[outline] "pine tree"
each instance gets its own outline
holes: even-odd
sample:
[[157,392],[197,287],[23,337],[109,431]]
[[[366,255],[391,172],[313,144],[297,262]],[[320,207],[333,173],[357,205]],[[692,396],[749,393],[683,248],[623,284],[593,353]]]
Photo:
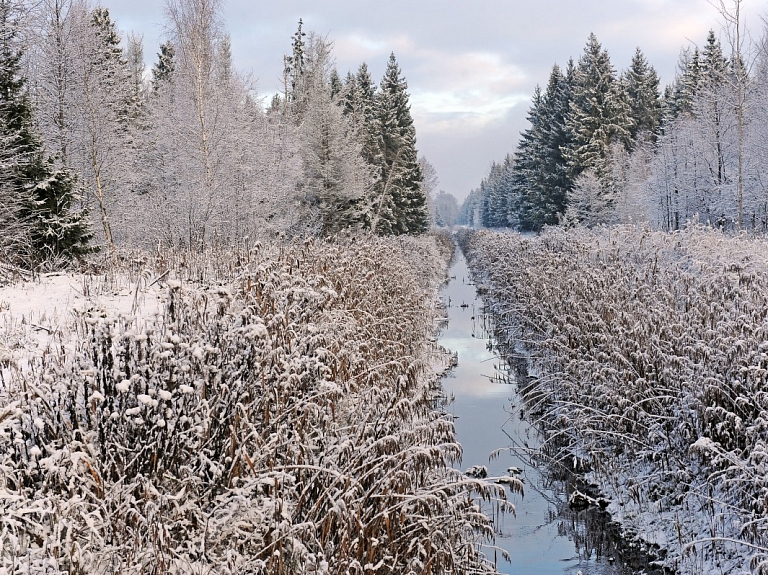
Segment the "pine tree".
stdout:
[[382,140],[381,157],[381,177],[374,192],[375,201],[372,228],[376,233],[389,234],[422,233],[428,230],[429,216],[426,198],[421,188],[422,176],[418,162],[415,131],[408,101],[407,84],[402,75],[394,53],[392,53],[375,99],[376,116],[380,124]]
[[659,131],[661,119],[661,104],[659,90],[659,78],[654,68],[650,66],[639,47],[635,51],[630,67],[625,73],[623,78],[630,106],[630,116],[632,123],[630,130],[631,139],[635,140],[640,133],[647,133],[653,141]]
[[33,114],[21,68],[22,53],[16,42],[17,21],[13,3],[9,0],[0,0],[0,142],[2,146],[0,158],[5,176],[1,184],[2,202],[13,214],[9,223],[27,237],[32,250],[31,256],[34,263],[53,262],[72,259],[88,252],[90,236],[87,213],[75,211],[73,205],[76,199],[73,179],[69,171],[62,167],[56,167],[54,159],[47,159],[40,137],[34,130]]

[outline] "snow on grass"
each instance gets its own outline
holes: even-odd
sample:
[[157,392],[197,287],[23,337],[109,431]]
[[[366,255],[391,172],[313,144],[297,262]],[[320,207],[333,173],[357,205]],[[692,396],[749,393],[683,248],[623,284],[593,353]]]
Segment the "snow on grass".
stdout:
[[0,568],[13,572],[122,573],[290,573],[493,572],[479,550],[481,541],[493,538],[492,526],[473,498],[492,500],[505,507],[504,488],[466,477],[451,466],[460,456],[452,422],[436,408],[440,390],[433,367],[441,353],[433,342],[437,314],[437,289],[445,274],[450,247],[434,238],[383,239],[359,236],[326,242],[241,246],[226,251],[137,254],[90,276],[45,276],[37,283],[3,288],[7,328],[0,338],[16,357],[4,366],[0,406]]
[[668,549],[665,564],[682,573],[733,572],[760,568],[768,553],[768,240],[728,236],[699,226],[670,235],[632,226],[594,230],[550,230],[537,237],[466,232],[461,240],[491,302],[502,345],[526,349],[532,379],[521,385],[528,401],[527,410],[546,434],[545,454],[561,462],[585,462],[591,479],[613,500],[609,509],[629,533]]

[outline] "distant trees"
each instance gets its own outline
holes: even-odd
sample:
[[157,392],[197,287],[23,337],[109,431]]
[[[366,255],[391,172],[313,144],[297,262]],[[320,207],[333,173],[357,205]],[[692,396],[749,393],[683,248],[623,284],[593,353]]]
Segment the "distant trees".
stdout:
[[[638,47],[626,71],[617,76],[607,53],[591,34],[581,57],[564,72],[555,65],[545,91],[536,88],[528,116],[530,126],[522,133],[509,165],[500,171],[497,163],[460,209],[460,221],[488,227],[507,226],[536,231],[549,224],[594,225],[630,221],[647,221],[664,230],[677,230],[693,219],[726,229],[768,231],[768,187],[764,181],[766,143],[760,125],[768,115],[763,111],[768,85],[764,78],[768,51],[764,49],[750,50],[739,14],[740,0],[731,5],[719,4],[731,53],[728,57],[714,31],[709,31],[703,46],[682,50],[675,81],[660,94],[658,76]],[[501,173],[511,174],[511,186],[497,186]]]
[[434,214],[434,221],[436,226],[441,227],[449,227],[457,223],[459,212],[459,205],[457,200],[453,195],[440,190],[436,195],[432,201]]

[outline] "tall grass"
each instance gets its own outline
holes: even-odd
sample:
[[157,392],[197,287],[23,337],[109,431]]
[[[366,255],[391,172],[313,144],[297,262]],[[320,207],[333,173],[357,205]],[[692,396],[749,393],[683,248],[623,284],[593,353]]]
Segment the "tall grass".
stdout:
[[431,341],[436,324],[436,289],[444,277],[451,245],[431,238],[399,240],[358,236],[332,241],[248,246],[200,254],[171,252],[129,255],[116,265],[104,264],[99,286],[133,280],[139,289],[157,281],[167,282],[162,314],[155,319],[93,312],[75,318],[73,345],[52,347],[23,370],[17,368],[0,396],[0,558],[8,573],[475,573],[495,570],[479,551],[481,541],[493,538],[492,526],[473,498],[505,500],[502,489],[464,476],[450,466],[461,454],[451,421],[434,408],[439,391],[433,364],[441,358]]
[[714,230],[697,227],[669,235],[631,226],[594,230],[550,230],[534,238],[484,232],[464,234],[461,241],[490,298],[503,344],[527,352],[532,376],[525,386],[529,410],[545,434],[547,455],[570,466],[583,464],[617,500],[614,509],[654,530],[664,531],[670,548],[667,564],[686,573],[714,568],[730,573],[745,567],[765,571],[768,548],[768,242],[763,239],[725,236]]

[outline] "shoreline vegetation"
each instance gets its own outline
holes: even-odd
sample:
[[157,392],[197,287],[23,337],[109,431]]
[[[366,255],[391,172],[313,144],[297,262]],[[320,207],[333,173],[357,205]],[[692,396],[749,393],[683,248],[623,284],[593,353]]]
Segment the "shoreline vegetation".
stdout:
[[[0,565],[6,573],[284,573],[495,572],[478,549],[493,538],[492,524],[473,498],[493,501],[498,508],[510,510],[502,487],[464,475],[450,466],[461,454],[452,422],[439,408],[438,369],[450,358],[432,342],[439,313],[437,294],[454,247],[447,236],[384,238],[355,234],[334,239],[246,245],[227,251],[136,253],[89,275],[47,277],[36,316],[14,317],[14,290],[33,290],[26,282],[0,288],[4,324],[0,397]],[[71,306],[45,312],[44,301],[70,301]],[[56,299],[56,285],[75,294]]]
[[581,474],[611,500],[608,510],[628,534],[667,551],[661,565],[679,573],[734,572],[765,570],[768,549],[766,495],[766,377],[768,373],[766,315],[768,308],[768,250],[764,239],[728,235],[695,224],[682,232],[664,233],[637,226],[546,230],[537,236],[466,230],[459,233],[459,241],[494,316],[500,348],[527,357],[529,377],[518,384],[526,399],[526,414],[544,435],[543,456]]

